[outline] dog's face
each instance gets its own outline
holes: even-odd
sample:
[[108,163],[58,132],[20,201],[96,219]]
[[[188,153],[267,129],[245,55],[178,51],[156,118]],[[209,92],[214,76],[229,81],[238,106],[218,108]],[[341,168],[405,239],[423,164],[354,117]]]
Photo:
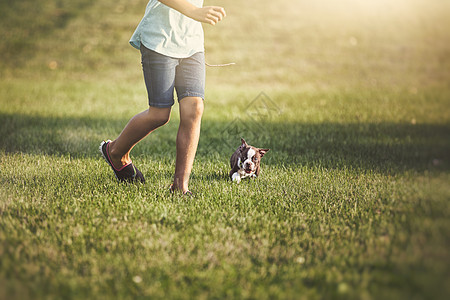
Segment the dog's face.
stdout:
[[254,174],[260,166],[260,160],[269,149],[262,149],[254,147],[249,145],[242,139],[242,144],[239,148],[240,156],[239,155],[238,165],[239,169],[244,171],[248,175]]

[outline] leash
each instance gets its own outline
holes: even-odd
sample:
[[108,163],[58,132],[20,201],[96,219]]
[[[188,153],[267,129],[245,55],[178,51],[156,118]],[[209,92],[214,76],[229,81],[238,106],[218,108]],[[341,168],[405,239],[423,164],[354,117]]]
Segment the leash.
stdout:
[[230,63],[222,64],[210,64],[205,62],[205,65],[209,67],[225,67],[235,65],[235,63],[234,62]]

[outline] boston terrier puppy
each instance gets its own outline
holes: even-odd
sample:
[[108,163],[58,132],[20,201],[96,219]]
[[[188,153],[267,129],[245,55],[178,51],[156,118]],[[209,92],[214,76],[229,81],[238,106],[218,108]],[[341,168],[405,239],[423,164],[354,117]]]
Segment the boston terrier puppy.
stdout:
[[249,177],[254,178],[258,176],[260,172],[260,159],[271,149],[262,149],[251,146],[247,144],[245,140],[241,138],[242,143],[232,155],[230,160],[231,170],[229,174],[233,182],[239,183],[242,180],[240,179]]

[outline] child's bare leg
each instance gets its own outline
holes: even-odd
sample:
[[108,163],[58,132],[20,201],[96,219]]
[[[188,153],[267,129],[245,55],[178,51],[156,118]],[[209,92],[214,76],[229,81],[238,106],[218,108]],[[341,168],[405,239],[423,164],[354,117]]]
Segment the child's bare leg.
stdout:
[[183,192],[188,191],[189,178],[192,168],[198,144],[200,133],[201,118],[203,113],[204,106],[202,98],[198,97],[185,97],[179,101],[180,117],[180,123],[177,136],[176,145],[176,165],[173,186],[173,190],[177,189]]
[[109,146],[109,153],[112,162],[115,168],[119,168],[127,164],[131,161],[129,155],[131,150],[136,144],[150,133],[159,127],[165,124],[169,121],[171,108],[163,108],[149,107],[149,109],[136,115],[130,120],[116,140],[112,141]]

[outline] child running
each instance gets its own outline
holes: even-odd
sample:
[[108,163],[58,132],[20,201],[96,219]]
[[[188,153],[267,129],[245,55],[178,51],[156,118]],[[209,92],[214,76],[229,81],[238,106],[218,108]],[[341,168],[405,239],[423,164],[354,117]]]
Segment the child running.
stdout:
[[133,117],[114,141],[103,141],[100,146],[100,152],[112,169],[117,179],[124,182],[145,181],[143,174],[132,164],[130,153],[134,146],[145,137],[159,127],[167,123],[170,118],[171,108],[174,103],[174,90],[176,91],[180,114],[180,121],[176,141],[176,156],[175,171],[171,191],[179,191],[186,195],[193,195],[189,190],[189,180],[199,140],[201,120],[204,108],[205,80],[204,36],[201,22],[214,25],[221,21],[226,15],[224,8],[216,6],[209,6],[203,7],[203,0],[150,0],[146,8],[145,14],[131,38],[129,43],[135,48],[140,50],[145,84],[147,89],[149,108]]

